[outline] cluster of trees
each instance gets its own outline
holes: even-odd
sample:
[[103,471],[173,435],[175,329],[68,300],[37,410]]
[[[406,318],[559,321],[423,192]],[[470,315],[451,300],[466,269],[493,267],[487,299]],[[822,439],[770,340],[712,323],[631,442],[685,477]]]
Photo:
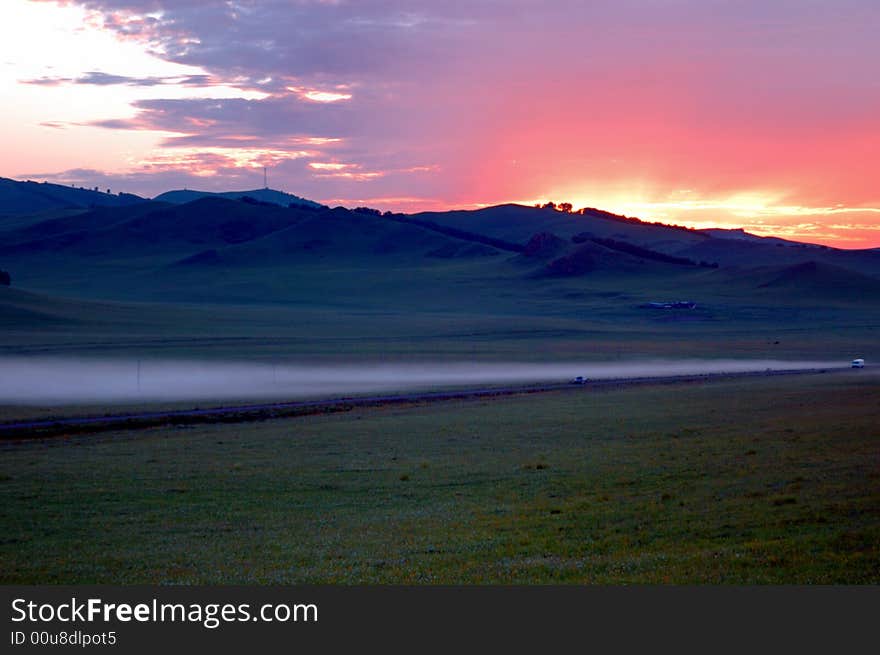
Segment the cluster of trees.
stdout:
[[649,224],[659,225],[674,229],[700,234],[696,229],[685,226],[664,223],[660,221],[648,222],[635,217],[630,217],[623,215],[619,215],[603,210],[591,207],[587,207],[576,210],[575,211],[572,204],[567,202],[557,203],[550,201],[544,204],[538,203],[534,205],[536,208],[545,209],[550,209],[565,213],[571,213],[579,215],[591,215],[626,223]]
[[388,218],[396,216],[403,216],[403,214],[395,214],[394,212],[388,211],[382,212],[381,210],[373,208],[362,206],[364,207],[357,207],[352,210],[355,213],[374,216]]
[[710,237],[694,228],[657,221],[652,222],[644,221],[636,217],[631,217],[624,215],[618,215],[601,209],[590,207],[579,209],[576,213],[584,215],[587,214],[623,223],[634,224],[655,225],[686,232],[709,238]]
[[[70,187],[74,189],[84,190],[88,190],[96,192],[100,192],[98,186],[91,188],[86,189],[85,187],[81,185],[77,187],[77,185],[71,182]],[[128,195],[130,196],[134,194],[130,194],[120,191],[115,194],[121,197]],[[109,188],[106,189],[106,194],[113,195],[112,190]],[[42,184],[47,184],[47,182],[43,180]]]
[[557,204],[552,201],[550,201],[542,205],[539,203],[534,206],[537,208],[546,209],[550,209],[558,211],[565,213],[572,213],[573,209],[573,205],[571,203],[565,202]]
[[4,270],[0,270],[0,285],[5,286],[11,286],[11,277],[10,273]]
[[380,210],[363,206],[361,207],[357,207],[352,210],[355,213],[374,216],[382,216],[382,212]]
[[[383,211],[373,208],[364,206],[360,206],[350,210],[354,213],[370,216],[391,218],[405,215],[397,214],[391,211]],[[300,204],[292,201],[287,207],[294,209],[317,211],[326,210],[330,208],[325,205],[321,205],[317,206]],[[338,206],[334,210],[348,210],[346,207]],[[247,197],[243,197],[242,200],[246,200]]]

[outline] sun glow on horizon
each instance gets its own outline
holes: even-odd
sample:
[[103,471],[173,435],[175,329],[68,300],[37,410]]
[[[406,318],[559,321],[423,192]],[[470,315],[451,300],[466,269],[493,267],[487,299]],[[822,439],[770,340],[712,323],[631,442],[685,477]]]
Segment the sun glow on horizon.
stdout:
[[[860,19],[823,5],[797,15],[751,0],[715,12],[697,0],[645,4],[637,11],[609,0],[581,4],[550,0],[519,13],[482,0],[457,7],[422,6],[418,20],[403,22],[389,3],[181,3],[167,0],[1,0],[0,5],[0,85],[5,97],[0,113],[0,176],[93,183],[146,196],[208,178],[218,189],[271,165],[275,184],[326,204],[347,198],[385,210],[409,212],[480,208],[526,197],[522,204],[565,202],[656,222],[699,228],[743,228],[750,232],[846,247],[880,247],[880,124],[874,108],[880,98],[872,63],[880,53],[871,25],[880,9],[868,0],[852,0]],[[821,30],[822,52],[811,44]]]
[[[771,236],[845,248],[869,248],[880,239],[880,207],[849,207],[841,205],[812,207],[785,203],[787,194],[755,191],[739,193],[720,198],[695,198],[671,200],[630,200],[624,195],[615,194],[607,196],[549,195],[536,198],[505,201],[526,206],[544,205],[549,202],[571,202],[574,213],[585,208],[592,208],[648,222],[699,229],[741,229],[758,236]],[[832,216],[849,217],[854,221],[830,223],[826,220]],[[478,203],[480,208],[504,202],[492,203]]]

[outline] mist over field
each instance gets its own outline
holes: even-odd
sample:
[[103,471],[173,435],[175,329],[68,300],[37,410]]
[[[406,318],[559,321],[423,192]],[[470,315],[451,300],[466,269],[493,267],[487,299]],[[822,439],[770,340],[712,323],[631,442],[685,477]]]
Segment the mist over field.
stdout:
[[29,405],[53,403],[118,403],[136,401],[168,401],[330,397],[348,394],[419,390],[453,386],[565,382],[577,376],[598,379],[652,377],[680,375],[844,367],[848,362],[835,361],[727,360],[658,360],[638,362],[580,363],[485,363],[459,362],[406,364],[309,365],[236,362],[204,362],[180,360],[111,360],[9,357],[0,359],[0,403]]

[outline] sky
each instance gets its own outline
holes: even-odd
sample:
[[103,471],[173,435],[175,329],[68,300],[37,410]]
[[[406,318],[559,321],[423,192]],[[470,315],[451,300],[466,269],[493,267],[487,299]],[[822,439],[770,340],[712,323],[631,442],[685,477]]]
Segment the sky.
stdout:
[[880,246],[880,4],[875,0],[103,0],[1,0],[0,13],[0,176],[104,188],[152,196],[171,189],[243,190],[263,187],[263,167],[268,168],[269,186],[328,204],[410,212],[553,201],[694,227],[744,227],[748,231],[849,248]]

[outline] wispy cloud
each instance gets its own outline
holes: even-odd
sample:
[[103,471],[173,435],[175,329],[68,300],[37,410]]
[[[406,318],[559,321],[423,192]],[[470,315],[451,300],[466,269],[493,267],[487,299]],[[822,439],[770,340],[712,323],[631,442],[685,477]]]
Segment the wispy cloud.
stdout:
[[[145,185],[146,171],[191,173],[235,183],[246,168],[272,161],[276,177],[295,193],[316,198],[408,198],[390,209],[425,205],[470,206],[526,197],[573,201],[658,220],[758,225],[809,231],[808,223],[851,235],[856,231],[829,226],[864,224],[877,216],[880,137],[880,87],[876,82],[880,6],[872,0],[803,3],[799,0],[722,2],[709,1],[577,0],[370,0],[328,2],[317,0],[65,0],[62,4],[83,8],[89,24],[190,73],[143,75],[116,61],[74,73],[47,70],[27,77],[25,87],[73,94],[115,89],[140,94],[127,109],[74,120],[60,113],[41,119],[44,128],[102,128],[120,135],[155,135],[158,149],[132,155],[123,173]],[[215,97],[174,96],[182,89],[192,94],[211,91]]]
[[47,86],[76,85],[96,85],[101,86],[118,85],[151,87],[165,85],[203,87],[219,84],[219,82],[208,75],[132,77],[123,75],[110,74],[99,71],[90,71],[80,76],[74,77],[51,77],[47,76],[38,78],[19,80],[24,84]]
[[311,89],[303,87],[290,86],[286,89],[290,92],[296,94],[299,98],[313,102],[324,103],[331,103],[349,100],[353,97],[351,93],[346,93],[347,87],[342,86],[332,90]]

